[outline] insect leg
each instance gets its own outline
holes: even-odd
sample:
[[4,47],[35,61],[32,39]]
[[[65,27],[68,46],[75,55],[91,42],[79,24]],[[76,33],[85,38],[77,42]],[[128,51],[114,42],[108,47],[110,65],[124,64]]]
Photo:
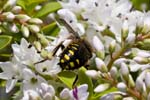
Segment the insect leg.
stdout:
[[77,83],[78,79],[78,74],[77,74],[74,81],[72,85],[72,87],[73,87],[77,86],[75,84]]
[[60,47],[62,50],[66,47],[63,45],[63,42],[65,41],[62,41],[58,46],[57,45],[53,51],[53,55],[54,57],[57,52]]

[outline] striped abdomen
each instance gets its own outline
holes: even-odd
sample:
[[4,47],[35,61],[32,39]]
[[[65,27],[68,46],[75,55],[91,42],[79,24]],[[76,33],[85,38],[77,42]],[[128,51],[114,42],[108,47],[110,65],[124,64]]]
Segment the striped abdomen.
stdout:
[[68,45],[68,47],[64,49],[64,50],[60,55],[60,60],[59,64],[62,69],[71,70],[76,69],[82,66],[84,66],[91,57],[92,56],[91,51],[89,51],[84,42],[85,41],[76,41],[78,42],[74,42]]

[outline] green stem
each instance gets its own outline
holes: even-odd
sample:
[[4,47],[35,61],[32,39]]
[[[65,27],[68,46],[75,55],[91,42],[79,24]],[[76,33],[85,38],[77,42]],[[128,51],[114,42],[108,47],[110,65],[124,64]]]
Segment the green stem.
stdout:
[[120,56],[124,53],[125,49],[124,45],[117,54],[113,55],[110,61],[107,66],[108,70],[110,71],[111,68],[115,60],[118,60],[116,59],[120,58]]

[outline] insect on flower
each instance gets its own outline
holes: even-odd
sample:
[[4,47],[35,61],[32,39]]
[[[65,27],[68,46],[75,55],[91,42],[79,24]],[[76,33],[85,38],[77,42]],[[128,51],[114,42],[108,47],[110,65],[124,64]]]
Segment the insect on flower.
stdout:
[[60,59],[59,63],[58,63],[63,70],[71,70],[80,68],[82,66],[86,67],[87,65],[88,60],[92,57],[92,48],[90,44],[87,40],[83,39],[79,36],[77,32],[76,32],[71,28],[67,22],[62,19],[59,20],[64,24],[62,25],[65,25],[68,30],[73,36],[71,38],[72,40],[70,44],[65,48],[65,46],[64,46],[62,41],[54,50],[53,55],[54,57],[59,48],[63,49],[62,50],[62,53],[59,55]]
[[[71,40],[72,40],[68,45],[66,48],[63,44],[64,41],[62,41],[54,50],[53,55],[54,57],[59,48],[63,49],[62,50],[62,53],[59,55],[60,59],[58,64],[62,69],[63,70],[72,70],[77,69],[83,66],[86,67],[88,66],[88,62],[89,60],[92,56],[92,51],[93,51],[91,46],[89,42],[83,38],[80,37],[78,33],[74,31],[70,25],[64,20],[63,19],[59,19],[59,22],[63,24],[72,35],[71,36]],[[75,82],[77,79],[76,77]]]

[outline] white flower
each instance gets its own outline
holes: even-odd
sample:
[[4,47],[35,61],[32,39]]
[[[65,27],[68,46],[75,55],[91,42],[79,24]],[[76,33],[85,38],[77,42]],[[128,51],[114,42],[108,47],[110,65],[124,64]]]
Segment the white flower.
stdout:
[[54,86],[49,85],[45,83],[41,83],[40,87],[37,88],[37,90],[43,100],[53,100],[53,99],[55,96],[55,91],[53,87]]
[[41,83],[46,83],[46,80],[41,77],[42,76],[36,75],[35,76],[35,72],[34,74],[30,69],[26,68],[23,70],[23,80],[24,78],[23,83],[23,90],[24,92],[28,90],[37,90],[35,89],[41,85]]
[[47,75],[54,76],[60,72],[61,70],[60,66],[58,65],[59,59],[55,57],[55,58],[51,60],[47,60],[43,62],[35,64],[35,69],[40,73],[44,75]]
[[[68,9],[62,9],[57,12],[60,17],[61,18],[65,20],[73,29],[79,33],[79,35],[83,35],[85,32],[83,25],[80,23],[78,23],[77,19],[74,13],[73,13]],[[67,16],[66,17],[66,15],[67,15]]]
[[94,90],[94,92],[102,92],[109,88],[110,86],[110,84],[106,83],[105,84],[101,84],[97,86]]
[[22,37],[20,45],[16,44],[12,44],[13,52],[16,57],[20,60],[20,62],[26,65],[32,65],[37,62],[41,60],[41,58],[39,54],[38,54],[36,50],[33,46],[30,48],[29,47],[29,43],[23,38]]
[[22,73],[22,70],[26,67],[18,61],[17,62],[17,58],[15,56],[13,59],[13,62],[2,62],[0,63],[0,67],[3,71],[4,72],[0,73],[0,79],[2,79],[7,80],[6,87],[6,93],[10,92],[14,87],[17,81],[23,78],[21,77],[23,76]]
[[60,97],[63,99],[72,100],[87,100],[88,98],[89,92],[87,92],[88,86],[87,84],[82,84],[84,85],[80,85],[79,87],[76,87],[72,90],[70,90],[66,88],[60,93]]
[[24,92],[24,95],[21,100],[41,100],[40,96],[36,91],[32,90],[28,90]]

